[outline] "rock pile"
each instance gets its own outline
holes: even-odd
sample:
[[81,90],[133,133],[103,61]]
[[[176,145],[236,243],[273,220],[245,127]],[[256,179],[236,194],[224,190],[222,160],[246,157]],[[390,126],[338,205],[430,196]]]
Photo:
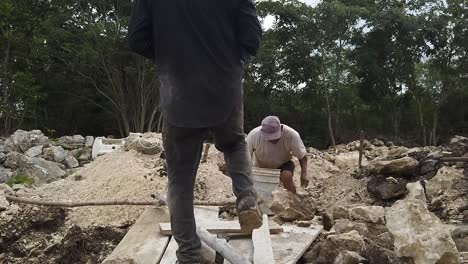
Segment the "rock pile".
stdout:
[[39,130],[26,131],[18,130],[3,142],[0,142],[0,183],[4,183],[16,176],[27,177],[32,179],[34,185],[39,186],[43,184],[58,180],[73,172],[77,168],[91,161],[91,150],[94,138],[89,136],[85,138],[79,135],[61,137],[56,140],[52,140],[47,137]]

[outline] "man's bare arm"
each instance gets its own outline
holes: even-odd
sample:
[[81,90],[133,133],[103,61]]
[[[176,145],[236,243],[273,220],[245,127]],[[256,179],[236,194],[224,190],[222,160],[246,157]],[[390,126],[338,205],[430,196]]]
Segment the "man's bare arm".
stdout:
[[302,159],[299,159],[299,161],[301,168],[301,186],[303,187],[307,187],[309,183],[308,173],[307,171],[307,167],[308,159],[306,154]]

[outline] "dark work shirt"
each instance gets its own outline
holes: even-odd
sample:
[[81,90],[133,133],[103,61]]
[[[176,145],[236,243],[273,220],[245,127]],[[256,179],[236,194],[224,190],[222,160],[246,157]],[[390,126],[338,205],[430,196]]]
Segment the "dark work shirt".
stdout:
[[241,104],[243,95],[242,86],[243,64],[256,54],[259,47],[262,33],[253,0],[135,0],[134,7],[129,27],[129,46],[133,51],[154,61],[158,67],[158,76],[161,83],[160,88],[160,95],[161,105],[164,116],[168,122],[175,126],[196,128],[216,126],[227,120],[233,109]]

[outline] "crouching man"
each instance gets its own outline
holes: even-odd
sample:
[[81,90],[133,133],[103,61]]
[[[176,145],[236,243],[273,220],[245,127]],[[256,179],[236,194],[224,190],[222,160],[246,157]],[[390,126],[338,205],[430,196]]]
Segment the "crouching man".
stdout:
[[296,193],[296,188],[293,180],[295,165],[292,159],[294,156],[298,158],[301,168],[301,186],[307,187],[309,183],[307,172],[307,160],[306,149],[299,133],[290,127],[281,123],[278,117],[274,116],[267,116],[262,122],[260,126],[252,130],[248,135],[246,139],[251,156],[255,153],[254,166],[262,168],[275,169],[281,169],[280,179],[284,187],[292,193]]

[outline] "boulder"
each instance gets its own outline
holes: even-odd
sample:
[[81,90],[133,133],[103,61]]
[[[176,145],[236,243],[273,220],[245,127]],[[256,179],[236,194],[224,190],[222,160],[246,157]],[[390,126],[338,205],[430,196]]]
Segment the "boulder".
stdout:
[[347,219],[336,219],[335,222],[334,229],[337,234],[347,233],[354,230],[358,232],[361,236],[367,236],[369,232],[367,227],[364,223],[352,222]]
[[0,166],[0,183],[4,183],[8,181],[12,177],[13,173],[10,169]]
[[369,263],[374,264],[399,264],[401,263],[397,255],[392,251],[385,248],[381,247],[374,243],[370,243],[366,248],[366,252],[365,255],[368,259]]
[[[336,156],[335,157],[335,165],[339,168],[343,170],[347,170],[351,168],[356,168],[358,167],[359,159],[359,153],[358,151],[354,151],[352,152],[342,153]],[[367,164],[367,160],[363,155],[362,160],[362,165],[366,165]]]
[[94,141],[94,137],[92,136],[86,136],[85,141],[85,147],[90,148],[94,147],[93,146]]
[[368,168],[371,173],[376,174],[393,175],[410,176],[414,174],[415,170],[418,166],[418,161],[413,158],[409,157],[406,157],[394,160],[382,161],[374,161],[369,164]]
[[313,218],[315,212],[315,208],[306,208],[305,204],[294,194],[283,189],[277,190],[272,193],[272,198],[269,207],[277,216],[286,221],[301,220],[305,220]]
[[384,232],[372,238],[375,243],[381,247],[388,249],[393,251],[394,247],[394,239],[392,234],[388,232]]
[[46,160],[42,158],[31,158],[30,163],[28,166],[23,167],[18,170],[17,173],[31,177],[34,179],[34,185],[40,185],[61,179],[66,175],[66,172],[59,167],[56,163]]
[[458,250],[460,251],[458,252],[468,252],[468,226],[461,226],[457,227],[451,231],[451,235],[455,242]]
[[432,172],[436,170],[436,165],[438,161],[436,160],[431,159],[427,159],[427,160],[422,161],[419,166],[419,173],[422,175],[424,175],[428,173]]
[[333,226],[335,225],[335,221],[332,214],[329,210],[327,210],[323,212],[321,216],[322,216],[322,223],[324,227],[325,230],[330,231]]
[[450,140],[450,148],[455,156],[462,156],[466,153],[468,152],[468,138],[460,136],[456,136]]
[[64,161],[67,156],[68,153],[67,152],[62,146],[55,146],[48,148],[44,149],[44,158],[50,161],[54,161],[60,163]]
[[45,146],[41,145],[37,145],[39,146],[35,146],[29,149],[25,152],[25,156],[26,155],[30,157],[35,157],[41,155],[43,152],[43,147]]
[[357,253],[352,251],[344,250],[342,251],[341,251],[335,259],[333,263],[334,264],[363,264],[368,263],[366,259]]
[[129,137],[126,140],[124,147],[125,150],[133,149],[141,153],[149,155],[155,155],[161,153],[163,148],[162,140],[159,134],[153,133],[143,133],[145,134],[137,133],[130,133]]
[[49,145],[49,141],[47,137],[39,130],[25,131],[21,130],[17,130],[14,134],[9,137],[4,143],[5,147],[7,151],[14,151],[23,153],[32,147],[40,145],[44,146],[44,147]]
[[415,199],[420,200],[425,203],[426,203],[426,196],[424,188],[420,182],[415,182],[413,183],[408,183],[406,186],[408,192],[405,198],[406,199]]
[[303,263],[307,263],[318,264],[317,259],[321,249],[321,243],[313,243],[309,251],[307,252],[306,252],[302,258],[302,260],[305,262]]
[[383,141],[378,139],[374,139],[369,142],[375,146],[380,146],[378,147],[383,146],[385,145]]
[[372,177],[370,181],[368,182],[367,187],[368,192],[378,199],[383,200],[391,200],[400,198],[404,196],[406,192],[406,185],[403,183],[396,183],[387,181],[385,177],[381,176]]
[[450,144],[461,144],[468,145],[468,138],[461,136],[456,135],[451,139]]
[[63,162],[66,166],[68,168],[75,168],[79,167],[79,163],[77,159],[71,155],[67,155],[67,156]]
[[392,148],[388,151],[387,158],[391,159],[395,159],[402,158],[407,151],[408,153],[408,148],[401,146],[397,147]]
[[350,206],[340,205],[336,205],[332,207],[332,214],[334,219],[349,219],[349,212]]
[[85,146],[85,139],[83,136],[79,135],[74,135],[76,136],[64,136],[60,138],[59,139],[58,141],[60,146],[64,147],[63,148],[68,150],[81,148]]
[[13,151],[7,154],[5,162],[3,164],[4,166],[13,170],[15,170],[21,167],[27,166],[31,158],[25,155],[18,152]]
[[22,184],[13,184],[12,187],[11,187],[14,192],[19,192],[17,191],[27,188]]
[[8,201],[6,200],[5,193],[3,190],[0,190],[0,212],[4,211],[8,209],[10,205]]
[[385,223],[385,209],[381,206],[356,206],[358,207],[351,208],[350,211],[350,216],[351,220],[356,221],[361,221],[370,223],[374,223],[378,224]]
[[456,184],[463,180],[463,170],[452,167],[442,167],[438,172],[435,177],[434,177],[426,183],[426,192],[429,199],[432,199],[442,194],[448,190],[453,188]]
[[2,152],[0,152],[0,164],[1,164],[5,161],[6,157],[6,154]]
[[78,158],[77,158],[80,163],[86,163],[92,161],[92,150],[88,148],[86,148],[79,154]]
[[426,203],[418,199],[410,199],[398,200],[393,206],[386,211],[386,216],[387,226],[390,232],[394,237],[395,251],[399,257],[408,257],[413,259],[415,264],[458,263],[458,251],[448,229],[437,216],[428,211]]
[[322,243],[320,251],[317,259],[317,263],[321,264],[332,263],[336,259],[340,252],[346,250],[355,252],[360,255],[364,254],[365,249],[365,245],[364,238],[356,231],[352,231],[347,233],[335,235],[329,235],[326,240]]
[[13,195],[14,193],[13,189],[8,185],[5,183],[1,183],[0,186],[0,191],[2,191],[7,195]]

